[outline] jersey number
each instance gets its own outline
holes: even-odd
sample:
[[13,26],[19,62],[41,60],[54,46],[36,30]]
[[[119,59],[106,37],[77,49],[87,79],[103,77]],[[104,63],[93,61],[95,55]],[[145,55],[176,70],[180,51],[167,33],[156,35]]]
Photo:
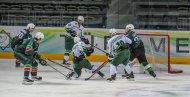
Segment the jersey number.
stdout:
[[119,46],[123,46],[124,44],[125,43],[121,40],[117,42],[116,45]]
[[20,38],[18,39],[22,39],[24,35],[23,33],[19,33],[18,37]]
[[140,40],[139,39],[138,37],[135,37],[134,40],[136,43]]

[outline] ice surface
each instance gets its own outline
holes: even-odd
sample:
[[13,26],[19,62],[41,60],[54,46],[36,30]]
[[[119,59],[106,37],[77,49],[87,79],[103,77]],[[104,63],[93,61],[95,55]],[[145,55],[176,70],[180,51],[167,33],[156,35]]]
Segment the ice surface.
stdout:
[[[22,85],[23,73],[23,68],[14,68],[14,60],[1,59],[0,62],[0,97],[190,97],[190,66],[186,65],[179,65],[175,66],[185,71],[181,74],[169,74],[165,72],[157,72],[158,78],[159,79],[155,79],[146,74],[135,74],[135,81],[129,81],[125,79],[122,79],[120,74],[117,75],[117,80],[113,82],[108,82],[104,79],[101,79],[97,74],[88,81],[84,81],[84,78],[89,77],[91,73],[87,70],[84,70],[80,80],[65,80],[64,76],[58,73],[50,67],[46,67],[39,65],[39,71],[38,75],[43,76],[43,81],[36,82],[32,85]],[[61,67],[54,64],[50,64],[65,74],[67,74],[69,71]],[[100,63],[93,63],[98,65],[102,63]],[[107,78],[110,75],[107,73]],[[108,69],[107,67],[102,70]]]

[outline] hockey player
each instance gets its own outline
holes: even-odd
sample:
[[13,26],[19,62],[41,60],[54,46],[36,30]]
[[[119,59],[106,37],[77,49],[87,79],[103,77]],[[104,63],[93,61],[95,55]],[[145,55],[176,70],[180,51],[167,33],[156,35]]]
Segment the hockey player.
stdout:
[[[73,61],[73,73],[72,71],[69,75],[68,73],[69,76],[68,77],[69,80],[72,76],[72,78],[77,79],[81,76],[82,71],[80,71],[84,68],[91,70],[92,70],[92,73],[96,71],[95,70],[98,68],[96,66],[92,65],[91,64],[86,58],[86,57],[91,55],[94,51],[95,50],[91,47],[86,47],[84,42],[82,41],[81,40],[79,37],[75,37],[74,39],[76,44],[74,45],[72,49],[73,57],[74,58]],[[106,76],[100,71],[97,73],[102,77]]]
[[[24,77],[23,84],[25,85],[29,85],[33,84],[33,81],[36,80],[42,80],[42,77],[38,76],[37,77],[37,72],[38,64],[35,59],[39,60],[39,63],[44,66],[47,66],[47,63],[37,52],[39,46],[39,42],[41,42],[44,38],[44,37],[43,33],[39,32],[37,32],[34,38],[27,39],[23,40],[22,44],[16,47],[14,51],[16,52],[14,52],[15,58],[17,58],[23,65],[24,63]],[[31,75],[32,81],[29,77],[29,74],[31,73]]]
[[134,58],[137,58],[140,64],[142,64],[144,67],[149,73],[149,74],[155,78],[156,77],[156,73],[155,75],[154,71],[150,65],[147,61],[145,54],[145,50],[144,45],[141,39],[139,38],[138,38],[137,34],[132,30],[134,30],[134,26],[132,24],[128,24],[127,26],[126,24],[125,32],[132,41],[132,44],[130,46],[131,55],[129,64],[134,64],[136,59]]
[[[27,39],[32,38],[32,37],[31,33],[34,32],[35,28],[35,25],[33,23],[29,23],[26,28],[20,31],[18,35],[19,36],[14,37],[11,42],[11,47],[13,50],[14,51],[16,47],[20,45],[23,41],[23,40]],[[21,65],[19,60],[16,59],[15,64],[16,62],[16,66],[14,67],[20,67],[20,65]]]
[[129,65],[127,65],[130,55],[129,44],[131,44],[131,40],[127,37],[124,35],[116,35],[116,30],[114,29],[110,29],[111,37],[108,41],[107,48],[108,52],[109,56],[108,54],[108,59],[110,63],[110,73],[111,77],[107,79],[107,80],[111,81],[116,79],[117,70],[116,68],[119,64],[123,64],[124,65],[124,69],[130,74],[132,73],[131,69]]
[[73,38],[76,37],[76,36],[81,38],[81,40],[82,40],[87,44],[89,44],[89,41],[85,38],[84,38],[83,34],[84,26],[83,28],[84,21],[84,17],[82,16],[78,16],[78,21],[73,21],[69,23],[65,26],[65,30],[67,31],[66,36],[68,37],[65,37],[65,50],[66,50],[64,54],[64,57],[63,64],[67,65],[71,65],[70,64],[68,61],[70,53],[74,44],[74,42]]

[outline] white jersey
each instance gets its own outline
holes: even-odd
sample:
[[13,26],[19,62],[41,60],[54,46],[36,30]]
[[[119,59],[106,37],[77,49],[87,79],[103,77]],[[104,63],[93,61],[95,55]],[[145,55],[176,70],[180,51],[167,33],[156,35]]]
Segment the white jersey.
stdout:
[[129,38],[123,35],[116,35],[114,36],[108,40],[107,49],[109,54],[113,55],[113,56],[118,52],[115,52],[119,49],[117,48],[120,48],[120,46],[122,46],[128,43],[129,44],[133,43],[132,42]]
[[[82,37],[83,36],[84,28],[81,24],[80,26],[79,23],[75,21],[73,21],[69,23],[64,27],[67,29],[68,29],[73,32],[76,32],[76,34],[78,37]],[[68,34],[68,33],[67,32],[67,34]]]
[[79,42],[77,43],[73,46],[72,51],[74,57],[79,57],[80,55],[84,55],[86,58],[86,53],[84,51],[85,43],[83,42]]

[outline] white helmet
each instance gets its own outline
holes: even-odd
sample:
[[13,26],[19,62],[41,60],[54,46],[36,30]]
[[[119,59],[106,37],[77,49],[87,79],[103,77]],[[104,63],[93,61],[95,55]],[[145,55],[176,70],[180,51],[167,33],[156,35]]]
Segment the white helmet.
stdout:
[[78,37],[74,37],[74,43],[77,43],[81,41],[82,40]]
[[26,29],[30,30],[29,29],[35,28],[35,25],[33,23],[29,23],[26,28]]
[[134,30],[134,25],[133,24],[129,24],[125,26],[127,27],[124,29],[129,30]]
[[116,29],[113,28],[109,30],[109,32],[111,35],[115,35],[117,33]]
[[35,38],[39,40],[43,40],[44,38],[44,34],[41,32],[37,32],[35,36]]
[[82,16],[78,16],[78,21],[80,21],[80,20],[84,22],[84,17]]

